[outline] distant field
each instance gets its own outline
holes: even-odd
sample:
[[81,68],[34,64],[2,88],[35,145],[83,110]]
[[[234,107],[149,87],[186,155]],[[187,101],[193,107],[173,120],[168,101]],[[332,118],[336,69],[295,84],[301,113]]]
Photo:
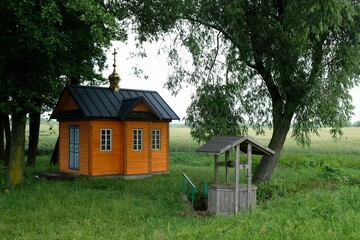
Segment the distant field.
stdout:
[[[297,145],[294,139],[291,138],[291,131],[288,135],[284,148],[284,152],[296,152],[319,153],[323,154],[336,153],[338,152],[347,154],[356,153],[360,154],[360,149],[359,145],[360,139],[360,128],[354,128],[343,128],[344,135],[339,139],[335,141],[331,136],[329,132],[330,128],[320,129],[319,133],[320,135],[319,137],[315,135],[312,136],[312,141],[310,148]],[[183,152],[192,151],[196,150],[199,146],[195,141],[191,139],[190,134],[190,129],[186,127],[171,127],[170,130],[170,146],[172,151],[176,151]],[[253,130],[249,128],[249,133],[248,135],[265,145],[269,143],[271,136],[271,130],[266,130],[264,135],[259,135],[257,136]]]
[[[317,154],[325,155],[332,154],[360,154],[360,149],[359,145],[360,141],[360,128],[354,128],[343,128],[344,135],[340,139],[336,140],[332,139],[328,129],[323,129],[319,130],[320,136],[312,135],[312,142],[309,148],[300,146],[290,137],[291,133],[288,136],[283,151],[284,154],[304,154],[302,155]],[[170,126],[170,152],[195,152],[200,145],[190,137],[190,129],[182,125],[176,124]],[[51,122],[43,121],[41,125],[39,145],[39,155],[50,155],[56,142],[58,131],[58,126],[57,122]],[[250,128],[248,135],[265,145],[267,145],[271,137],[271,130],[266,130],[264,135],[260,135],[256,136],[255,132]]]
[[[280,164],[295,166],[305,164],[317,164],[317,165],[325,163],[346,166],[350,168],[354,166],[360,166],[360,127],[354,128],[343,128],[344,133],[342,137],[336,140],[332,138],[329,132],[330,128],[320,130],[319,132],[320,136],[312,135],[312,142],[310,146],[302,146],[297,144],[294,139],[291,138],[291,133],[289,133],[282,152],[280,160]],[[201,155],[194,153],[201,144],[199,144],[190,138],[190,128],[176,127],[170,129],[170,145],[172,161],[184,164],[200,166],[209,166],[213,165],[211,156],[207,155]],[[249,129],[249,136],[265,145],[269,143],[271,136],[271,131],[267,130],[264,135],[257,136],[253,130]],[[254,155],[255,165],[260,158]],[[194,162],[194,158],[198,159]]]

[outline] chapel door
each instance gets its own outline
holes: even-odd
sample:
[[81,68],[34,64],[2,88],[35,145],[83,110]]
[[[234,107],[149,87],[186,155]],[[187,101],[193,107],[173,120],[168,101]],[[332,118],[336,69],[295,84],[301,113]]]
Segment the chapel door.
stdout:
[[70,169],[79,170],[79,126],[70,126],[69,129],[69,167]]

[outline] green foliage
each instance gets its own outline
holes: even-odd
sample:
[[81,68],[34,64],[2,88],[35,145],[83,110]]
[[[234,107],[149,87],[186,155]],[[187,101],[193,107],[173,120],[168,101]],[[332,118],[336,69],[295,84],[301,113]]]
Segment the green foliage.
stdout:
[[[234,93],[236,90],[236,86],[231,86],[230,84],[221,86],[209,84],[205,84],[197,89],[197,93],[193,98],[191,103],[187,110],[187,115],[185,123],[189,126],[191,130],[190,133],[191,137],[199,143],[208,141],[216,136],[235,135],[244,135],[247,133],[247,129],[244,124],[245,120],[240,117],[236,104]],[[242,122],[243,129],[240,127]]]
[[[356,23],[359,18],[359,7],[354,0],[318,2],[298,1],[277,2],[265,1],[238,2],[234,1],[227,2],[202,0],[203,1],[172,1],[168,3],[161,1],[150,2],[144,1],[130,1],[125,6],[133,17],[133,24],[137,26],[136,30],[142,40],[154,40],[168,31],[175,36],[173,45],[168,47],[169,61],[175,72],[169,79],[167,87],[177,93],[183,82],[196,86],[199,93],[203,93],[206,84],[227,85],[237,85],[236,105],[245,110],[232,115],[235,121],[241,116],[247,116],[252,124],[260,131],[264,123],[274,122],[271,118],[272,110],[281,111],[284,117],[294,117],[294,138],[302,144],[310,143],[309,134],[315,132],[322,126],[333,126],[336,130],[347,121],[353,108],[348,90],[358,81],[359,69],[357,62],[359,58],[359,27]],[[192,68],[182,64],[180,51],[187,48],[192,57]],[[195,97],[190,112],[194,112],[195,105],[199,104],[198,109],[204,105]],[[189,117],[188,122],[199,121]],[[208,108],[214,107],[215,103],[209,103]],[[204,122],[209,122],[208,118],[204,115]],[[209,132],[213,125],[209,123]],[[221,102],[222,98],[213,100]],[[298,8],[302,9],[300,14]]]
[[285,191],[287,190],[284,190],[282,185],[275,181],[270,181],[268,182],[262,182],[257,185],[258,188],[257,193],[257,200],[260,204],[267,201],[272,199],[276,197],[282,197],[285,195]]
[[356,127],[360,127],[360,121],[357,121],[353,123],[353,126]]
[[104,48],[109,47],[110,41],[123,36],[120,28],[111,13],[107,12],[104,4],[97,0],[87,1],[37,1],[33,0],[27,1],[11,1],[5,0],[0,2],[0,10],[2,14],[2,20],[0,26],[0,31],[3,33],[0,42],[3,51],[0,57],[0,71],[2,75],[0,93],[2,97],[0,104],[0,109],[9,113],[14,110],[18,111],[22,109],[26,111],[37,110],[36,100],[40,100],[47,106],[52,107],[64,85],[70,83],[79,83],[85,80],[90,81],[101,78],[95,66],[101,71],[105,66],[105,60]]
[[349,177],[345,175],[344,171],[339,167],[334,166],[330,165],[324,165],[321,170],[320,175],[324,178],[330,181],[333,181],[339,183],[348,183],[349,181]]
[[[165,86],[176,94],[186,83],[196,87],[197,92],[188,110],[187,124],[192,128],[192,136],[198,141],[209,139],[217,131],[222,134],[239,132],[238,123],[246,119],[261,134],[269,123],[274,129],[273,138],[269,145],[277,154],[265,159],[255,175],[262,180],[270,178],[275,168],[289,128],[293,124],[292,137],[300,144],[308,146],[311,142],[310,134],[317,133],[320,127],[331,126],[333,137],[342,136],[341,128],[351,116],[353,108],[349,89],[359,82],[360,39],[359,34],[360,7],[356,0],[336,1],[294,1],[212,1],[208,0],[170,1],[117,1],[125,4],[124,8],[128,8],[129,15],[141,42],[147,40],[157,40],[168,35],[173,36],[173,41],[166,51],[169,55],[169,63],[174,70]],[[229,92],[224,89],[215,98],[214,89],[222,89],[224,85],[233,89]],[[213,110],[216,114],[220,107],[225,105],[221,116],[207,114]],[[183,60],[184,50],[191,54],[191,60]]]
[[[102,71],[106,60],[104,50],[110,46],[110,40],[120,39],[122,33],[114,16],[108,11],[103,1],[93,0],[81,0],[77,1],[67,0],[62,1],[54,0],[45,1],[31,0],[11,1],[5,0],[0,2],[0,10],[1,14],[0,29],[1,34],[0,41],[1,51],[0,62],[0,113],[11,114],[13,135],[10,142],[9,169],[9,176],[14,176],[13,179],[21,179],[24,147],[25,135],[25,127],[24,122],[27,113],[38,113],[42,111],[42,107],[48,110],[54,106],[65,84],[79,84],[85,80],[94,83],[96,79],[103,80],[98,71]],[[15,154],[15,148],[20,152]],[[16,161],[17,165],[12,166]]]
[[[4,174],[1,174],[0,177],[0,192],[4,190],[5,190],[6,184],[5,178]],[[4,167],[4,161],[1,161],[0,159],[0,169],[3,169]]]

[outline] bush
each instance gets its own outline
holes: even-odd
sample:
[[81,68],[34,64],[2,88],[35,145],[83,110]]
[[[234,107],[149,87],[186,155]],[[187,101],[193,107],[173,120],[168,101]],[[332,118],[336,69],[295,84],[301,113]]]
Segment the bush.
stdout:
[[333,181],[337,183],[349,183],[349,177],[345,175],[344,171],[340,168],[336,166],[328,165],[324,165],[321,170],[320,172],[320,176],[324,177],[325,179],[329,181]]
[[267,182],[261,182],[257,184],[257,199],[259,203],[262,203],[267,201],[275,197],[279,196],[281,197],[285,195],[286,193],[285,187],[280,184],[276,181],[269,181]]

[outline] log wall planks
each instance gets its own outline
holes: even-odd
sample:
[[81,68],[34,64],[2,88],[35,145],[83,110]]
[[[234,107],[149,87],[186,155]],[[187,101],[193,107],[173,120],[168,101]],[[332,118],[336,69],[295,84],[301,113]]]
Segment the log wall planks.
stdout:
[[[104,175],[115,175],[124,173],[123,165],[124,157],[124,145],[123,141],[124,123],[119,121],[109,120],[101,120],[103,121],[98,120],[98,121],[91,121],[92,133],[92,140],[91,145],[92,149],[91,168],[91,175],[95,176]],[[112,134],[111,145],[111,151],[102,151],[100,139],[101,135],[101,129],[111,129]]]
[[[104,119],[98,119],[96,120],[61,121],[59,133],[60,137],[59,154],[59,167],[60,171],[68,172],[92,176],[111,175],[140,175],[165,172],[169,172],[169,122],[129,121],[124,121]],[[69,164],[69,126],[79,126],[80,135],[79,170],[70,169]],[[111,151],[101,151],[101,129],[111,129]],[[142,129],[143,133],[142,146],[142,150],[133,150],[133,129]],[[160,130],[160,149],[152,149],[152,130]],[[73,109],[77,108],[75,102],[70,97],[62,109]],[[136,110],[141,111],[149,110],[148,106],[143,103],[138,105]]]

